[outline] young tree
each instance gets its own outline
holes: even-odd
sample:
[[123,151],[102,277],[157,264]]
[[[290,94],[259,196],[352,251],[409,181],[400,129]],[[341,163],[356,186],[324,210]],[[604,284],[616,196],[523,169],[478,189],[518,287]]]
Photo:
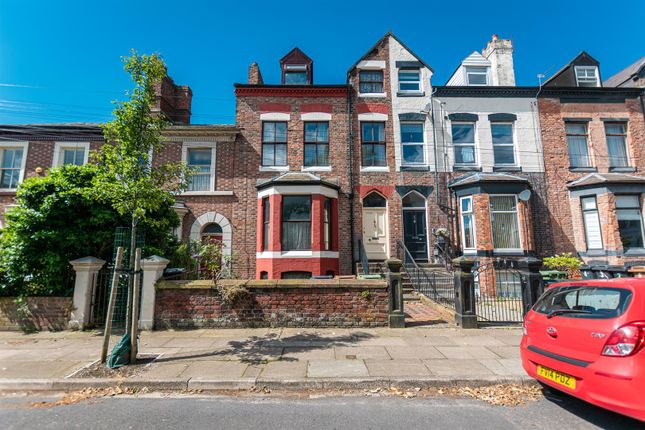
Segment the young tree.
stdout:
[[[133,51],[130,56],[123,58],[125,71],[130,74],[135,87],[127,93],[129,100],[115,102],[114,119],[103,126],[106,143],[96,155],[95,161],[98,165],[98,173],[94,179],[95,191],[103,199],[111,204],[119,213],[130,217],[131,225],[130,249],[128,256],[130,270],[134,267],[137,232],[139,224],[166,203],[173,194],[184,189],[189,172],[183,163],[167,163],[153,168],[151,164],[151,155],[162,146],[162,130],[169,125],[169,121],[161,114],[151,111],[156,99],[156,90],[166,76],[166,67],[159,54],[140,55]],[[131,329],[131,320],[126,322],[127,334]],[[127,304],[131,316],[131,298]],[[130,281],[129,298],[132,288],[132,275]]]

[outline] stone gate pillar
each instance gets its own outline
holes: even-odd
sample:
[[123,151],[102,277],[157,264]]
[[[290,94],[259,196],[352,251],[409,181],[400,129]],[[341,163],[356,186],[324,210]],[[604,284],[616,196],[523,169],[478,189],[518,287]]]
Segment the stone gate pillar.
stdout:
[[154,315],[156,295],[155,284],[162,277],[164,269],[168,266],[169,260],[159,256],[154,255],[145,259],[141,260],[141,265],[143,273],[141,304],[139,318],[139,329],[144,330],[152,330],[154,326]]
[[89,256],[78,259],[69,261],[75,272],[75,283],[73,299],[73,309],[70,316],[69,328],[74,329],[82,330],[86,328],[90,322],[91,306],[98,273],[105,263],[102,259]]
[[455,268],[454,280],[455,296],[455,320],[458,325],[463,328],[478,328],[475,299],[474,276],[472,272],[475,260],[463,257],[452,260]]

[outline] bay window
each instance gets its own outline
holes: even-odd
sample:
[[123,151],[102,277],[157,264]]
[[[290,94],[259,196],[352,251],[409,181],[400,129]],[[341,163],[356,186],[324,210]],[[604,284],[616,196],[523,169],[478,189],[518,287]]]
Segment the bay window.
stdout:
[[290,196],[283,196],[282,203],[282,251],[297,250],[311,250],[311,196]]
[[361,122],[361,145],[362,167],[383,166],[387,166],[385,140],[385,122]]
[[475,147],[475,123],[457,123],[453,122],[451,128],[455,159],[455,164],[460,165],[472,165],[476,164]]
[[520,236],[517,199],[515,195],[491,195],[489,203],[491,231],[492,235],[493,246],[495,250],[518,250],[521,248],[520,241]]
[[420,123],[402,122],[400,126],[401,130],[402,154],[403,164],[423,164],[425,159],[424,154],[424,124]]
[[287,122],[269,122],[265,121],[262,125],[262,166],[287,166]]
[[643,233],[643,225],[641,208],[639,195],[617,195],[615,200],[616,208],[616,213],[620,237],[624,250],[628,250],[632,248],[643,248],[644,244]]
[[262,200],[263,218],[262,220],[263,224],[263,250],[269,249],[271,229],[270,220],[270,202],[268,197],[264,197]]
[[328,130],[329,126],[329,122],[305,122],[304,127],[304,167],[321,166],[329,166],[329,135]]
[[462,245],[464,251],[473,250],[476,248],[475,221],[473,207],[473,197],[470,196],[460,198],[461,229]]
[[331,228],[331,199],[327,198],[324,200],[323,213],[323,249],[327,251],[331,249],[331,239],[332,235]]
[[602,238],[599,215],[598,211],[596,198],[593,196],[588,197],[584,197],[581,199],[581,203],[587,250],[598,249],[603,249],[603,245]]

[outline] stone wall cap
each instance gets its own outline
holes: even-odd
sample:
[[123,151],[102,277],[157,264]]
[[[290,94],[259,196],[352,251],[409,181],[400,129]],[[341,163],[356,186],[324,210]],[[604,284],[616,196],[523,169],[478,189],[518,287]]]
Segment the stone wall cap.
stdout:
[[163,264],[167,264],[171,261],[165,258],[157,255],[153,255],[142,260],[142,264],[158,263],[160,264],[165,263]]
[[[332,280],[219,280],[217,286],[241,286],[253,289],[299,289],[361,289],[370,288],[383,289],[387,288],[387,283],[383,280],[330,279]],[[217,288],[211,280],[161,280],[156,285],[157,289],[212,289]]]
[[86,256],[78,259],[72,260],[69,261],[70,264],[74,266],[82,266],[101,265],[101,266],[106,263],[105,260],[90,256]]

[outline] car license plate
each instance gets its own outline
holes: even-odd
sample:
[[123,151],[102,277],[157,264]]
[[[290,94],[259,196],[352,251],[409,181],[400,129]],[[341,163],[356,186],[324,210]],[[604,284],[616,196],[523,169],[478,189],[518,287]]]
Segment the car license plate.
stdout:
[[537,374],[542,377],[549,380],[561,385],[565,386],[571,389],[576,389],[576,381],[575,377],[560,372],[543,366],[538,364]]

